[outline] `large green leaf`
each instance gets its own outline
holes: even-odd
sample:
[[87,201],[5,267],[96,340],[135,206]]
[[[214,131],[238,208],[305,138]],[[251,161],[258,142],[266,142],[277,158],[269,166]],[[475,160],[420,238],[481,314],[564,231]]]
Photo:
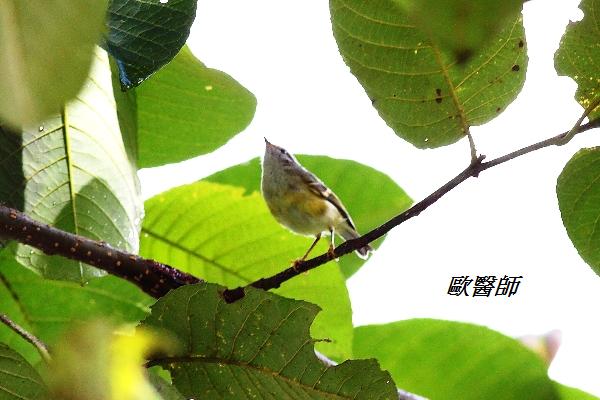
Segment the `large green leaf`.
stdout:
[[153,77],[136,90],[139,124],[138,138],[139,148],[138,167],[148,167],[177,162],[215,150],[236,134],[243,130],[251,122],[256,106],[256,99],[250,92],[225,73],[205,67],[185,46],[176,57]]
[[47,398],[47,390],[37,372],[21,355],[4,344],[0,342],[0,400],[42,400]]
[[525,38],[521,15],[513,20],[484,48],[464,64],[458,65],[414,25],[401,6],[395,0],[376,0],[367,2],[358,0],[330,0],[333,30],[340,52],[346,63],[364,88],[380,115],[398,135],[419,148],[430,148],[451,144],[463,137],[471,126],[483,124],[498,115],[516,97],[524,82],[527,59],[525,48]]
[[186,398],[219,399],[238,399],[242,398],[271,399],[397,399],[398,395],[389,374],[380,370],[375,360],[348,361],[336,367],[326,367],[314,354],[313,340],[309,334],[309,326],[318,311],[316,306],[300,301],[288,299],[258,290],[249,290],[245,298],[232,304],[225,304],[216,285],[202,284],[178,288],[159,300],[152,308],[152,313],[141,326],[170,331],[183,344],[184,352],[173,358],[169,357],[155,361],[160,365],[170,370],[174,384]]
[[510,0],[506,1],[484,0],[475,1],[469,0],[397,0],[406,10],[419,29],[446,53],[451,53],[454,59],[460,63],[464,63],[480,50],[485,45],[503,28],[515,18],[522,8],[522,0]]
[[147,78],[171,60],[179,51],[186,41],[196,13],[196,0],[110,0],[107,21],[108,30],[106,40],[106,47],[118,62],[121,84],[124,90],[138,85]]
[[[110,243],[114,246],[137,252],[139,228],[142,209],[133,148],[124,144],[131,142],[125,138],[133,132],[122,131],[119,123],[124,118],[118,118],[112,90],[111,77],[107,56],[103,51],[98,51],[91,75],[84,88],[74,100],[68,103],[61,114],[47,120],[40,126],[23,130],[20,134],[0,127],[0,200],[19,208],[32,217],[61,229]],[[56,256],[48,256],[25,245],[19,245],[17,251],[18,262],[48,277],[86,282],[90,277],[104,274],[100,270]]]
[[571,240],[581,256],[592,268],[600,276],[600,200],[600,187],[598,183],[600,179],[600,148],[595,148],[583,149],[576,153],[566,165],[558,178],[556,190],[563,223]]
[[[577,83],[578,87],[575,98],[586,109],[592,102],[600,96],[600,65],[598,61],[600,57],[600,21],[599,17],[600,11],[600,0],[581,0],[580,7],[584,13],[584,18],[578,22],[570,22],[561,40],[559,48],[555,54],[555,68],[559,74],[571,77]],[[590,119],[600,118],[600,107],[590,114]]]
[[548,378],[545,365],[539,357],[516,340],[484,327],[470,324],[447,321],[424,319],[414,319],[389,324],[359,327],[355,329],[354,342],[354,352],[357,357],[376,357],[385,369],[389,370],[398,386],[429,398],[439,400],[450,399],[523,400],[546,400],[559,399],[552,381]]
[[[291,234],[280,227],[271,217],[265,203],[258,193],[244,194],[245,188],[201,181],[194,184],[179,187],[154,197],[145,202],[146,214],[143,225],[140,252],[143,256],[164,262],[212,282],[216,282],[232,287],[247,284],[261,277],[268,276],[288,267],[292,260],[301,256],[311,241]],[[329,356],[338,359],[345,359],[351,355],[352,330],[351,309],[344,278],[335,264],[331,263],[288,282],[279,290],[281,294],[315,302],[324,309],[315,322],[313,335],[320,338],[330,338],[332,342],[319,343],[318,348]],[[319,250],[323,251],[327,248],[324,242]]]
[[[0,310],[26,329],[40,338],[49,345],[53,345],[72,322],[97,317],[106,317],[117,323],[135,323],[144,318],[153,300],[129,282],[112,276],[108,276],[93,280],[89,285],[82,287],[76,283],[43,279],[34,273],[25,269],[5,254],[0,253]],[[37,362],[40,356],[31,345],[4,326],[0,325],[0,341],[8,344],[22,354],[31,362]]]
[[[412,202],[409,196],[388,176],[372,168],[350,160],[337,160],[326,157],[301,155],[297,158],[306,168],[315,173],[340,197],[350,213],[360,233],[366,233],[408,208]],[[244,187],[250,193],[254,191],[260,192],[261,167],[259,159],[253,159],[247,163],[224,170],[209,177],[204,180]],[[364,261],[357,257],[350,255],[340,259],[339,264],[344,275],[348,278],[363,265]],[[311,239],[303,239],[307,249],[310,244]],[[379,246],[383,238],[373,244],[375,248]],[[316,250],[324,252],[325,245]]]
[[52,0],[41,2],[30,0],[5,0],[0,3],[0,82],[0,120],[10,123],[14,127],[33,124],[58,111],[65,102],[77,94],[85,80],[93,57],[93,47],[100,37],[106,9],[106,1]]

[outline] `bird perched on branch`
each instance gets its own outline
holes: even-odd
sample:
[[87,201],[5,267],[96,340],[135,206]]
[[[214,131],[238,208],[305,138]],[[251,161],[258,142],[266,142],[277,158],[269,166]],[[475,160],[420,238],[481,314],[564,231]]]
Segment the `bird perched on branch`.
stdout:
[[[334,246],[334,234],[336,233],[346,240],[353,239],[360,236],[349,214],[337,196],[320,180],[312,173],[299,164],[295,157],[282,148],[268,142],[265,137],[266,148],[262,166],[262,180],[261,187],[264,198],[272,214],[279,223],[298,234],[314,236],[315,240],[304,255],[297,263],[305,260],[310,252],[320,239],[323,232],[329,232],[331,236],[331,242],[328,253],[333,254]],[[357,254],[362,258],[367,258],[372,248],[367,245],[356,250]]]

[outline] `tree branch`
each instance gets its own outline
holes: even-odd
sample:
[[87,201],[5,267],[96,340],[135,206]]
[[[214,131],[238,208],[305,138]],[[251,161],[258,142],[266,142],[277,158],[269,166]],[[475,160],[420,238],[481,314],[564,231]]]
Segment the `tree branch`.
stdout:
[[[185,285],[203,282],[203,280],[165,264],[116,249],[105,243],[69,233],[36,221],[19,211],[0,204],[0,238],[7,238],[37,248],[50,255],[56,254],[94,266],[116,276],[129,280],[155,298],[159,298],[172,289]],[[464,181],[471,177],[476,177],[483,171],[534,151],[553,145],[560,145],[571,132],[579,133],[600,126],[600,118],[571,130],[483,163],[484,155],[472,160],[471,164],[456,176],[420,202],[376,228],[361,237],[344,242],[331,253],[326,253],[298,264],[270,277],[260,279],[248,285],[257,288],[265,290],[276,288],[286,281],[302,273],[310,270],[362,247],[381,237],[405,221],[418,215]],[[223,294],[226,301],[231,302],[244,297],[244,287],[225,290]]]
[[153,297],[159,298],[170,290],[187,284],[200,283],[202,280],[170,266],[117,249],[104,242],[95,241],[91,239],[60,230],[32,219],[20,211],[5,206],[0,204],[0,237],[14,240],[41,250],[48,255],[58,254],[64,257],[94,266],[116,276],[129,280]]
[[28,342],[32,344],[38,351],[47,364],[51,358],[47,346],[38,338],[13,321],[5,314],[0,314],[0,321]]
[[[464,181],[471,177],[477,177],[483,171],[521,156],[552,145],[561,145],[568,136],[574,133],[580,133],[596,127],[600,126],[600,118],[580,126],[576,125],[573,129],[550,138],[515,151],[487,162],[483,162],[484,156],[480,156],[471,162],[469,166],[434,192],[402,213],[369,232],[358,238],[346,241],[336,248],[332,253],[328,252],[316,257],[299,263],[270,277],[260,279],[246,286],[267,290],[278,288],[281,284],[294,277],[358,249],[385,235],[393,228],[418,215]],[[243,297],[245,287],[226,290],[223,294],[226,301],[233,302]],[[582,119],[578,121],[579,125]]]

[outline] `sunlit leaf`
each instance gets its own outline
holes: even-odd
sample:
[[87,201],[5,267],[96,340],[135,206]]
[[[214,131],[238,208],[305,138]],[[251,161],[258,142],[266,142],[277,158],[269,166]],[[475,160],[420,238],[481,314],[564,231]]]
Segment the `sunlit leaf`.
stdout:
[[106,47],[118,62],[121,84],[124,89],[128,89],[138,85],[147,78],[171,60],[179,51],[186,41],[196,13],[196,0],[110,0],[107,21],[108,31],[106,39]]
[[[122,130],[117,115],[107,55],[100,49],[96,54],[91,76],[78,96],[66,106],[60,114],[45,121],[41,125],[25,129],[19,133],[0,128],[0,200],[23,211],[35,219],[73,233],[108,242],[117,247],[137,252],[139,228],[142,209],[134,150],[126,145],[132,143],[125,138],[132,133]],[[47,256],[39,251],[24,245],[18,245],[17,260],[27,267],[51,278],[85,282],[91,277],[103,275],[101,270],[56,256]]]
[[[592,101],[600,96],[600,61],[600,48],[598,44],[600,40],[600,21],[597,17],[600,13],[600,0],[581,0],[580,7],[584,14],[583,20],[576,22],[570,22],[561,40],[559,48],[555,55],[555,68],[559,74],[569,76],[577,83],[578,87],[575,98],[586,109]],[[590,114],[590,119],[600,118],[600,107]]]
[[43,400],[47,399],[47,390],[38,373],[21,355],[4,344],[0,342],[0,399],[5,400]]
[[561,216],[568,235],[580,255],[592,268],[596,273],[600,275],[600,200],[600,187],[598,183],[600,179],[600,148],[595,147],[581,150],[574,155],[564,168],[558,179],[556,188]]
[[560,398],[547,374],[546,367],[539,357],[516,340],[484,327],[465,323],[424,319],[414,319],[382,325],[363,326],[355,329],[354,352],[356,357],[376,357],[385,369],[389,370],[398,386],[432,399],[491,400],[551,400]]
[[174,384],[186,398],[209,399],[238,399],[242,398],[271,399],[397,399],[398,395],[389,374],[380,370],[375,360],[348,361],[336,367],[326,367],[315,355],[309,327],[318,310],[316,306],[300,301],[288,299],[258,290],[250,290],[244,299],[232,304],[226,304],[218,292],[219,288],[215,285],[204,284],[182,287],[171,292],[162,298],[153,306],[151,314],[141,326],[170,331],[182,343],[184,351],[173,357],[158,358],[153,361],[171,371]]
[[[270,275],[288,267],[292,260],[301,256],[311,242],[305,238],[293,235],[281,228],[272,218],[262,198],[258,193],[244,194],[245,188],[201,181],[194,184],[179,187],[154,197],[146,201],[146,215],[142,229],[141,254],[194,274],[210,282],[216,282],[232,287],[247,284],[261,277]],[[315,324],[313,332],[314,337],[331,339],[331,342],[319,343],[318,348],[331,357],[345,359],[351,355],[352,327],[350,302],[344,279],[336,264],[330,263],[285,284],[279,293],[315,302],[324,309]],[[325,251],[327,246],[324,242],[319,251]]]
[[256,106],[256,99],[250,92],[225,73],[204,66],[185,46],[178,55],[166,66],[136,90],[139,127],[138,135],[139,151],[139,167],[148,167],[177,162],[215,150],[236,134],[243,130],[251,122]]
[[395,0],[376,0],[367,2],[358,0],[330,0],[333,30],[340,52],[344,60],[363,87],[380,115],[399,136],[420,148],[431,148],[451,144],[464,137],[470,126],[480,125],[492,119],[505,109],[516,97],[524,83],[527,61],[524,30],[521,16],[514,19],[485,47],[464,64],[457,64],[414,25],[401,6]]
[[85,80],[93,58],[94,46],[100,38],[106,7],[106,1],[54,0],[41,2],[29,0],[5,0],[0,3],[0,82],[0,120],[10,124],[14,127],[35,124],[49,115],[57,112],[65,102],[77,94]]

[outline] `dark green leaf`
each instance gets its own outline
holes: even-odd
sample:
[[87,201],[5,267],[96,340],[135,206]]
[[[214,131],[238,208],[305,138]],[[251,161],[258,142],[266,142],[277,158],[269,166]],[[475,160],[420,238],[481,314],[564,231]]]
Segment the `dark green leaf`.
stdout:
[[[71,282],[46,280],[20,266],[13,259],[0,252],[0,310],[8,315],[16,322],[51,346],[55,343],[73,321],[105,316],[116,323],[135,323],[143,318],[149,310],[148,306],[154,301],[132,284],[116,277],[108,276],[93,280],[90,284],[84,287]],[[25,356],[31,362],[38,362],[39,355],[32,346],[6,327],[0,325],[0,342],[5,342]]]
[[21,355],[4,344],[0,342],[0,400],[40,400],[47,399],[47,390],[37,372]]
[[600,187],[598,183],[600,179],[600,148],[583,149],[576,153],[566,165],[557,181],[557,195],[563,223],[571,240],[581,256],[592,268],[596,273],[600,275],[600,200]]
[[[303,165],[322,179],[342,200],[352,217],[360,233],[366,233],[408,208],[412,202],[409,196],[391,179],[386,175],[372,168],[350,160],[337,160],[320,156],[307,156],[301,155],[297,158]],[[247,163],[226,169],[207,178],[205,180],[245,187],[247,192],[260,191],[261,169],[259,159],[254,159]],[[353,255],[340,258],[339,264],[344,275],[348,278],[363,265],[364,261]],[[311,239],[304,239],[306,249],[310,245]],[[374,242],[374,247],[378,247],[383,239]],[[317,249],[323,251],[324,247]]]
[[398,386],[432,399],[491,400],[548,400],[559,399],[552,381],[548,378],[545,365],[539,357],[516,340],[484,327],[457,322],[423,319],[415,319],[382,325],[364,326],[355,329],[354,352],[357,357],[376,357],[385,369],[389,370]]
[[186,41],[196,13],[196,0],[110,0],[107,19],[108,31],[106,41],[107,48],[117,61],[119,68],[121,84],[125,90],[136,86],[171,60],[179,51]]
[[[134,150],[127,146],[131,142],[123,138],[132,134],[121,130],[120,124],[112,91],[111,77],[107,55],[102,51],[98,51],[90,79],[74,101],[68,103],[61,114],[47,120],[40,126],[26,129],[19,134],[0,127],[0,200],[22,210],[33,218],[64,230],[110,243],[133,252],[137,251],[140,220],[142,212]],[[16,251],[18,261],[27,267],[37,271],[47,277],[85,282],[91,277],[104,274],[100,270],[56,256],[48,256],[25,245],[19,245]]]
[[[212,282],[216,282],[232,287],[247,284],[261,277],[271,275],[289,266],[292,260],[301,256],[310,244],[310,239],[293,235],[280,227],[270,215],[265,203],[259,193],[244,194],[245,188],[201,181],[194,184],[178,187],[146,201],[146,216],[143,223],[140,251],[143,256],[164,262]],[[332,343],[319,343],[318,348],[329,356],[338,359],[345,359],[351,355],[352,329],[350,301],[343,277],[335,263],[330,263],[285,284],[279,293],[318,303],[325,311],[318,316],[314,326],[313,335],[320,338],[330,338]],[[326,251],[327,246],[324,241],[318,251]]]
[[470,126],[480,125],[494,118],[512,102],[524,83],[527,60],[525,48],[525,38],[521,15],[513,20],[484,48],[464,64],[458,65],[425,35],[417,28],[395,0],[376,0],[367,2],[358,0],[330,0],[333,30],[341,55],[361,84],[381,116],[398,135],[419,148],[433,148],[453,143],[465,136]]
[[215,150],[236,134],[243,130],[251,122],[256,106],[256,99],[250,92],[225,73],[205,67],[185,46],[176,57],[150,80],[136,90],[139,124],[138,142],[139,146],[139,167],[150,167],[177,162]]
[[498,34],[501,29],[515,19],[522,7],[522,0],[510,0],[506,1],[484,0],[475,1],[469,0],[398,0],[406,9],[411,19],[415,21],[419,29],[446,53],[452,54],[454,59],[459,63],[463,63],[479,52],[484,45],[488,45],[491,39]]
[[336,367],[326,367],[317,359],[309,333],[309,327],[318,310],[316,306],[300,301],[284,298],[258,290],[249,290],[245,298],[232,304],[226,304],[222,299],[215,285],[204,284],[182,287],[170,292],[152,307],[152,313],[141,326],[169,330],[182,342],[185,351],[174,358],[165,358],[155,361],[170,370],[174,384],[186,398],[219,399],[238,399],[242,398],[273,399],[397,399],[398,395],[389,374],[380,370],[375,360],[348,361]]
[[16,127],[35,124],[49,115],[57,112],[65,102],[77,94],[85,80],[93,57],[94,46],[100,37],[106,8],[106,1],[55,0],[42,2],[27,0],[8,0],[0,3],[0,80],[0,119]]
[[[555,55],[555,68],[559,74],[569,76],[577,83],[578,87],[575,98],[586,109],[592,101],[600,96],[600,66],[598,62],[600,58],[600,33],[600,21],[597,16],[600,12],[600,0],[581,0],[580,7],[584,14],[584,18],[578,22],[570,22],[561,40],[560,46]],[[600,107],[590,114],[590,119],[600,118]]]

